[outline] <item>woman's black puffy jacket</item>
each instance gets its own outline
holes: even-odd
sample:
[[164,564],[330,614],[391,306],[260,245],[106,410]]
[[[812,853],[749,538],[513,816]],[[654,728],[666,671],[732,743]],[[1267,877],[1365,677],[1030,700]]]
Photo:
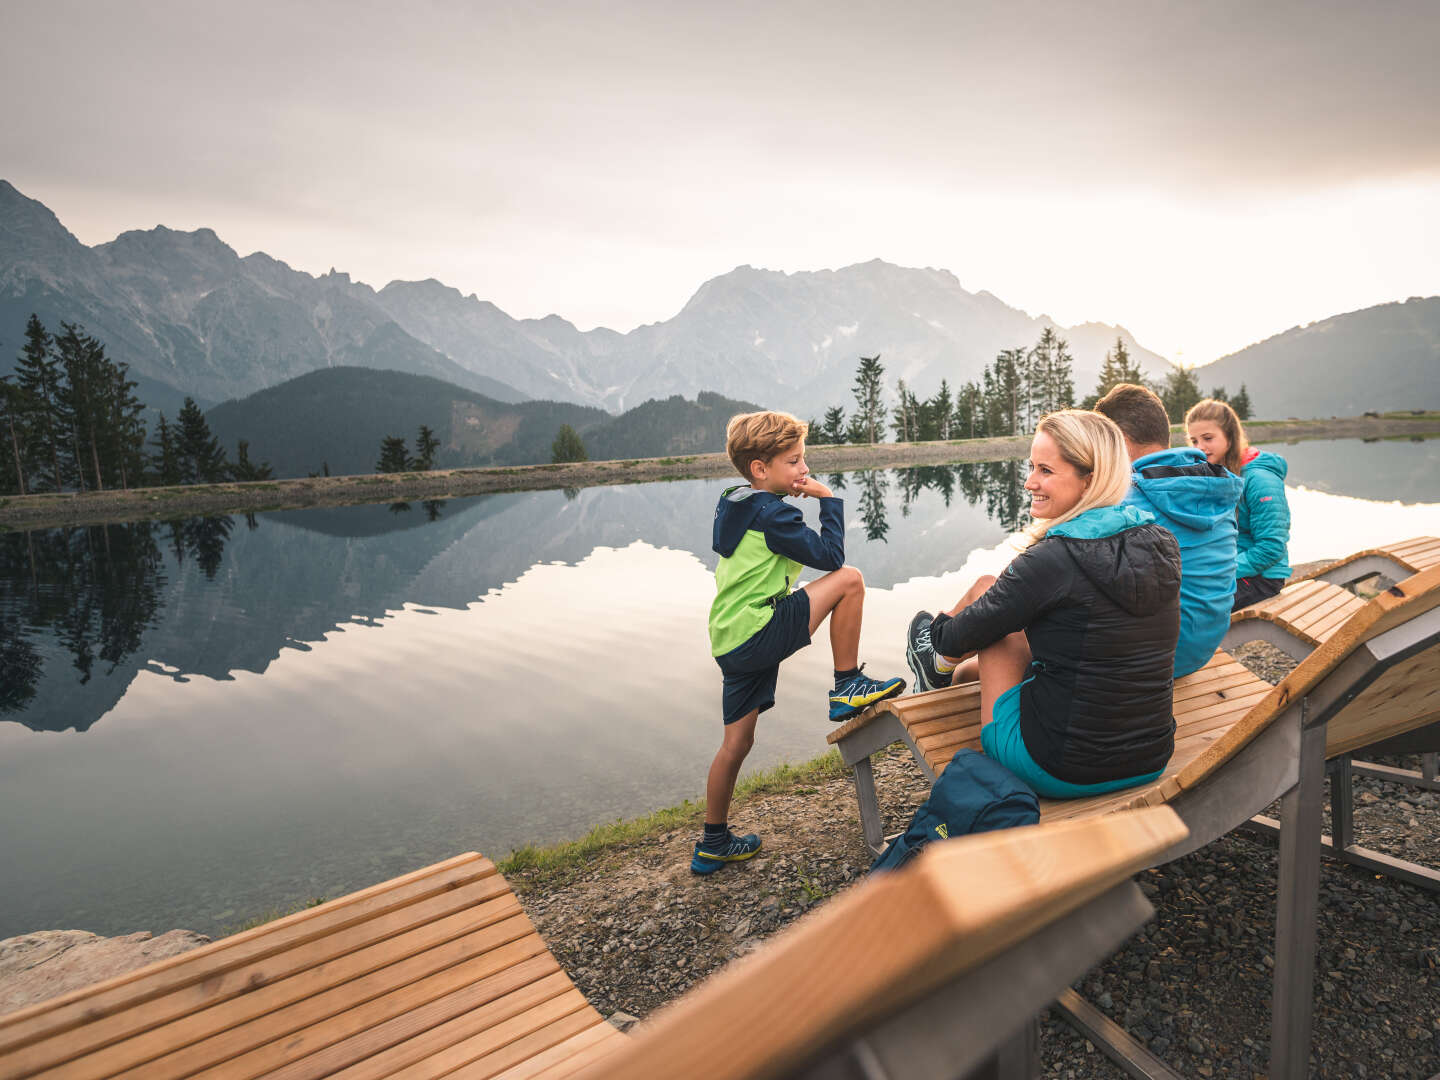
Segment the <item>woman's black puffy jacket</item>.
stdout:
[[1093,539],[1048,534],[1016,558],[983,596],[952,618],[942,614],[931,625],[932,640],[939,654],[956,657],[989,645],[1010,633],[1024,629],[1032,654],[1031,679],[1020,691],[1020,727],[1025,746],[1036,763],[1056,779],[1077,784],[1092,784],[1146,774],[1164,768],[1173,752],[1172,670],[1179,629],[1180,556],[1177,542],[1168,530],[1149,522]]

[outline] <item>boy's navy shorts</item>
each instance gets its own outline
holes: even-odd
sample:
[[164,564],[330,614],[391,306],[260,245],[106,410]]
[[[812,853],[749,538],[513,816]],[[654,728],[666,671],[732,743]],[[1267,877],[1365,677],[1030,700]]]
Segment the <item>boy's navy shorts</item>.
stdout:
[[779,663],[812,641],[809,630],[810,604],[808,593],[801,587],[776,603],[773,616],[768,623],[743,643],[730,651],[715,658],[723,673],[723,722],[728,725],[742,718],[752,710],[764,711],[774,706]]

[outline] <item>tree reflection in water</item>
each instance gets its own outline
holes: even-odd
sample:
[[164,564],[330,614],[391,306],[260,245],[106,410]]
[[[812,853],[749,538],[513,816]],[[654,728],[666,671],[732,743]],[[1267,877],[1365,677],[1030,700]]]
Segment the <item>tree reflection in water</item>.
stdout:
[[112,673],[140,647],[145,630],[158,621],[162,605],[160,596],[167,580],[159,540],[166,532],[178,566],[190,557],[208,579],[215,579],[233,526],[231,516],[215,516],[164,523],[139,522],[0,534],[0,713],[19,713],[34,699],[45,664],[34,640],[47,635],[68,653],[81,685],[89,682],[101,663],[106,674]]
[[937,491],[948,508],[956,490],[973,506],[983,501],[987,515],[1007,532],[1015,532],[1028,522],[1028,499],[1024,490],[1024,462],[1011,460],[932,466],[919,466],[893,470],[901,496],[901,514],[908,516],[910,504],[925,490]]

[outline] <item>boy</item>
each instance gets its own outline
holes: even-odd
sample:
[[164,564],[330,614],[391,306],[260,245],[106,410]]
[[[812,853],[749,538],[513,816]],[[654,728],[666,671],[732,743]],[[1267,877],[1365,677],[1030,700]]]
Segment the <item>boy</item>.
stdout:
[[[752,746],[758,714],[772,707],[780,662],[809,643],[819,624],[829,615],[836,687],[829,694],[829,718],[840,722],[877,701],[903,693],[904,679],[875,680],[864,677],[857,662],[865,584],[859,570],[844,564],[843,501],[810,475],[803,456],[808,425],[783,412],[759,412],[734,416],[727,425],[727,454],[747,484],[726,489],[719,499],[714,519],[713,548],[721,556],[716,572],[717,594],[708,617],[712,652],[723,673],[724,740],[708,771],[705,834],[695,846],[690,869],[707,875],[729,862],[751,858],[762,845],[757,835],[736,836],[727,825],[728,808],[740,767]],[[799,508],[783,500],[789,494],[820,499],[821,533],[807,529]],[[792,592],[802,565],[829,572]]]
[[1174,678],[1180,678],[1207,664],[1228,628],[1235,585],[1237,550],[1236,506],[1244,484],[1222,466],[1209,464],[1204,454],[1192,447],[1170,449],[1170,424],[1162,401],[1150,389],[1134,384],[1116,384],[1095,406],[1095,411],[1109,417],[1120,428],[1132,463],[1131,487],[1124,503],[1154,513],[1158,524],[1171,531],[1179,543],[1182,566],[1181,591],[1181,629],[1175,657]]

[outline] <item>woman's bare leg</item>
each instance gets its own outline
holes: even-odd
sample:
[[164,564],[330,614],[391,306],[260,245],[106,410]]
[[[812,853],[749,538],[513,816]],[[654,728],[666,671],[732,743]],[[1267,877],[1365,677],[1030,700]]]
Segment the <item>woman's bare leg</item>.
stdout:
[[1025,634],[1017,631],[979,651],[977,655],[980,690],[982,727],[992,722],[995,703],[1006,691],[1017,685],[1026,677],[1032,657]]

